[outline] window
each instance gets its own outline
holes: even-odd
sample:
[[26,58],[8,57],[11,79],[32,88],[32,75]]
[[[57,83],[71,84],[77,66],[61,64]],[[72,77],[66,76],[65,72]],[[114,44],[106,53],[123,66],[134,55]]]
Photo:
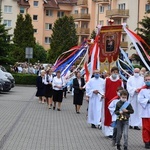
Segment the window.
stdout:
[[108,5],[108,10],[111,10],[111,5]]
[[45,44],[50,44],[51,38],[49,37],[45,37]]
[[53,16],[53,11],[51,10],[46,10],[46,16]]
[[38,1],[34,1],[33,4],[36,8],[38,5]]
[[150,4],[146,4],[145,6],[145,10],[146,12],[150,10]]
[[81,13],[84,14],[88,14],[88,10],[86,9],[81,9]]
[[120,4],[118,5],[118,9],[122,9],[125,10],[125,3]]
[[78,14],[78,10],[75,10],[74,13],[77,14]]
[[4,6],[4,13],[12,13],[12,6]]
[[102,25],[104,25],[104,20],[100,20],[99,24]]
[[23,14],[25,13],[25,8],[21,7],[20,8],[20,13]]
[[99,8],[99,12],[102,13],[104,13],[104,6],[100,6]]
[[57,16],[58,17],[63,17],[64,16],[64,12],[62,11],[58,11]]
[[5,23],[6,27],[11,27],[12,25],[12,21],[10,20],[4,20],[4,25]]
[[46,31],[47,30],[51,30],[52,28],[52,24],[46,23],[45,26]]
[[34,33],[37,33],[37,29],[34,29]]
[[33,20],[38,20],[38,16],[37,15],[33,15]]

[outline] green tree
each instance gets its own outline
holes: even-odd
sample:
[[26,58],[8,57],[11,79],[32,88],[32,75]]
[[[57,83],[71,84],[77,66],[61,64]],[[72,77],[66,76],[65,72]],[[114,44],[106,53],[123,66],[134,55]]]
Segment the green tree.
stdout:
[[[138,24],[141,26],[135,30],[137,31],[139,36],[149,45],[150,45],[150,17],[146,16],[144,16],[144,17]],[[147,46],[143,45],[145,49],[146,49],[149,54],[150,54],[149,49]]]
[[23,38],[24,34],[23,36],[24,24],[24,19],[22,14],[18,14],[17,17],[16,26],[14,30],[14,34],[13,41],[15,45],[21,47],[21,46],[23,42]]
[[63,52],[68,50],[72,47],[76,45],[77,45],[78,41],[78,36],[76,34],[75,24],[73,18],[73,17],[64,16],[64,17],[58,19],[54,24],[54,26],[52,30],[53,32],[51,38],[50,50],[48,52],[48,61],[52,63],[54,62],[59,55]]
[[6,25],[4,24],[2,24],[2,14],[0,10],[0,64],[4,64],[7,63],[8,59],[7,55],[8,53],[8,49],[9,51],[10,45],[9,46],[10,43],[10,35],[8,33],[9,29],[6,29]]
[[91,34],[91,39],[95,39],[96,35],[96,33],[94,29]]
[[34,62],[38,62],[38,61],[43,63],[46,62],[47,57],[46,59],[47,56],[47,53],[43,47],[41,45],[37,44],[36,44],[34,48],[33,60]]
[[[29,14],[26,14],[25,17],[25,19],[22,14],[19,14],[17,17],[16,26],[14,30],[14,36],[13,40],[14,44],[12,51],[11,50],[10,54],[15,57],[16,61],[25,61],[25,48],[28,47],[33,47],[33,53],[35,53],[34,50],[35,44],[36,46],[34,35],[34,28],[33,30],[32,20]],[[36,61],[36,58],[35,59]]]

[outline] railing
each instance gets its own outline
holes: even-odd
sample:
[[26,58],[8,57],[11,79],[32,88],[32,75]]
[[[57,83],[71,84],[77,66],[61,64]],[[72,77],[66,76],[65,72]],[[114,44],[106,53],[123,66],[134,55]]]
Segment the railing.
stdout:
[[117,16],[129,16],[129,10],[117,9],[113,9],[111,10],[107,10],[106,12],[106,16],[112,16],[110,17]]
[[94,0],[92,1],[103,3],[109,3],[109,0]]
[[77,5],[87,5],[88,4],[88,0],[78,0],[77,3]]
[[77,34],[90,34],[90,29],[88,28],[76,28]]
[[73,18],[76,19],[90,19],[90,14],[85,14],[81,13],[79,14],[72,14]]

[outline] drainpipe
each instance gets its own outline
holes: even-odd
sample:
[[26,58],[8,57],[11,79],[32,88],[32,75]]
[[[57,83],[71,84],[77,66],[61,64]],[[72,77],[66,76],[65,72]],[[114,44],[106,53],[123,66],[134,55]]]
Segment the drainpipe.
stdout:
[[[140,9],[140,0],[138,0],[138,9],[137,22],[140,22],[139,21],[139,15],[140,11],[139,13]],[[139,24],[137,23],[137,28],[139,28]],[[138,31],[137,32],[138,34]]]

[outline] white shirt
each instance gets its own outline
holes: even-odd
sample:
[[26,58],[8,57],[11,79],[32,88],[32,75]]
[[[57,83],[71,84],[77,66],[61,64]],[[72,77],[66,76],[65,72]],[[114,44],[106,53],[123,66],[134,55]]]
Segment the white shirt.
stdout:
[[52,83],[53,79],[53,76],[48,74],[45,74],[44,79],[44,84],[47,85],[50,83]]
[[[64,86],[65,86],[65,82],[63,78],[62,77],[58,78],[57,76],[53,78],[53,82],[52,83],[53,85],[53,89],[56,90],[63,90],[63,85]],[[62,88],[58,88],[54,86],[61,86]]]
[[150,100],[150,89],[142,89],[139,94],[138,97],[138,101],[142,107],[141,117],[144,118],[150,118],[150,103],[148,103],[148,100]]

